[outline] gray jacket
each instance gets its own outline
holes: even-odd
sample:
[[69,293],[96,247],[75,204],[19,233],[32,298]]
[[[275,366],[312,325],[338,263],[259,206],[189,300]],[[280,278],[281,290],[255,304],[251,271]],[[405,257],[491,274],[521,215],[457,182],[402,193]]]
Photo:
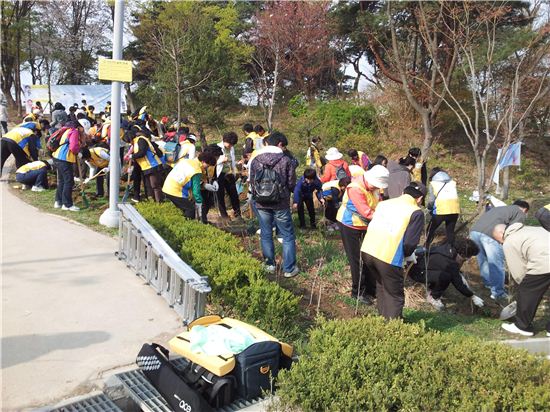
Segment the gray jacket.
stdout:
[[522,223],[525,221],[526,215],[517,205],[512,205],[506,206],[495,207],[484,213],[472,227],[471,231],[480,232],[492,238],[494,228],[498,224],[510,225],[514,223]]
[[402,195],[404,190],[411,182],[411,174],[408,168],[394,161],[390,161],[388,164],[389,175],[388,182],[388,187],[385,191],[390,199],[398,197]]
[[517,283],[521,283],[526,274],[535,275],[550,274],[550,233],[543,228],[539,227],[524,226],[522,223],[514,223],[505,230],[503,248],[507,264],[511,274]]
[[54,128],[61,128],[68,120],[68,116],[65,110],[54,110],[51,115],[51,127]]

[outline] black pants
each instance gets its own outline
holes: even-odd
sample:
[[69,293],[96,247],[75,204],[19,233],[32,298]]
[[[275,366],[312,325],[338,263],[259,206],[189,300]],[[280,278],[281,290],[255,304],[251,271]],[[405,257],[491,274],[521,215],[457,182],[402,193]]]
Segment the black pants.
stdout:
[[0,122],[3,130],[3,133],[7,133],[8,132],[8,128],[7,123],[6,121],[2,121]]
[[307,208],[308,213],[311,227],[314,228],[316,227],[315,216],[315,209],[314,205],[313,198],[302,198],[298,205],[298,210],[297,208],[298,214],[300,227],[303,228],[305,227],[305,216],[304,203]]
[[185,198],[178,197],[165,193],[165,195],[175,206],[181,210],[186,218],[193,219],[195,218],[195,202]]
[[365,261],[368,269],[374,275],[376,280],[377,300],[377,307],[380,315],[387,319],[402,318],[402,311],[405,303],[404,292],[404,281],[403,270],[401,267],[393,266],[365,253],[362,253],[363,261]]
[[1,160],[0,167],[0,174],[1,174],[4,164],[11,154],[15,157],[16,170],[25,164],[32,162],[31,161],[21,147],[16,143],[10,140],[4,139],[0,139],[0,150],[1,154],[0,156]]
[[154,201],[158,203],[162,201],[163,197],[162,186],[162,177],[161,172],[157,166],[156,168],[150,169],[143,173],[146,190],[146,192],[149,186],[150,190],[150,193],[153,197]]
[[451,283],[460,293],[467,297],[473,296],[473,292],[469,288],[464,282],[459,272],[448,270],[430,270],[428,267],[428,275],[426,280],[425,271],[425,259],[419,259],[417,264],[414,265],[409,272],[409,276],[415,281],[424,284],[427,282],[430,293],[434,299],[439,299]]
[[[550,273],[539,275],[531,275],[527,274],[519,285],[517,292],[517,310],[515,323],[518,328],[524,330],[532,330],[532,321],[535,315],[537,309],[543,296],[550,286]],[[546,330],[550,333],[550,322],[549,320],[546,326]]]
[[236,217],[241,215],[240,206],[239,196],[236,187],[236,180],[234,174],[226,174],[222,172],[217,180],[219,185],[219,188],[217,192],[219,211],[223,218],[228,216],[226,207],[225,202],[225,193],[227,192],[230,198],[231,205]]
[[105,180],[103,175],[96,177],[96,195],[101,197],[104,196],[105,192],[104,191],[104,182]]
[[432,241],[435,236],[435,233],[438,227],[445,221],[446,241],[447,244],[454,245],[455,237],[455,228],[458,218],[459,214],[451,214],[449,215],[432,215],[430,222],[428,223],[427,230],[426,248],[428,248]]
[[141,168],[137,162],[136,161],[132,161],[132,165],[133,167],[131,177],[132,182],[133,182],[132,186],[133,194],[133,199],[138,201],[141,200],[141,190],[142,172]]
[[376,281],[371,271],[368,270],[364,260],[361,259],[361,247],[364,236],[366,232],[361,230],[352,229],[340,223],[340,231],[345,252],[349,262],[352,280],[352,289],[351,294],[354,298],[358,295],[364,296],[369,295],[375,298],[377,292],[376,285]]
[[203,201],[202,205],[201,214],[201,219],[202,223],[208,223],[208,213],[211,208],[213,205],[213,192],[203,189],[201,189],[201,196]]
[[54,159],[54,163],[56,167],[57,171],[57,187],[55,197],[55,201],[64,206],[69,207],[73,206],[72,193],[74,185],[74,164],[63,160]]
[[332,201],[328,201],[325,205],[325,218],[331,222],[335,224],[336,220],[338,210],[337,203]]

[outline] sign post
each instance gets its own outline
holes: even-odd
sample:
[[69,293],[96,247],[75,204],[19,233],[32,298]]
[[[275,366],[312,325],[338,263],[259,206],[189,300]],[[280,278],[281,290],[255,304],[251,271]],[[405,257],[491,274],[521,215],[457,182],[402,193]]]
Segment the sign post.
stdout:
[[[124,14],[124,0],[115,0],[114,17],[114,35],[112,60],[103,61],[99,61],[100,79],[102,74],[106,80],[112,80],[111,97],[112,104],[111,109],[110,148],[110,160],[109,169],[110,173],[109,186],[109,207],[100,217],[99,221],[102,225],[115,228],[119,226],[120,212],[118,208],[120,175],[122,165],[119,164],[119,159],[120,137],[119,138],[121,118],[120,114],[121,104],[121,81],[132,81],[131,80],[131,62],[125,62],[122,61],[123,20]],[[129,80],[127,74],[129,64],[130,72],[130,76]]]

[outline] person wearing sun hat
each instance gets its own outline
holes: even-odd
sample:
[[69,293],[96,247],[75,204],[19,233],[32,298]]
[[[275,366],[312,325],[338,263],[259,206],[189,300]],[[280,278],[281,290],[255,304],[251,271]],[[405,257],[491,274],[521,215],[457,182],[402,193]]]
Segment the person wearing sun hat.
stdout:
[[334,180],[338,180],[347,176],[351,177],[348,163],[342,159],[343,157],[342,153],[335,147],[330,147],[326,153],[325,158],[328,162],[325,166],[323,174],[320,179],[322,183],[325,183]]
[[361,248],[362,258],[366,265],[369,272],[373,274],[376,280],[377,304],[379,314],[387,319],[402,318],[402,311],[405,303],[404,294],[404,285],[403,266],[405,262],[416,263],[416,256],[414,252],[418,244],[424,229],[424,214],[419,206],[423,204],[427,191],[426,187],[421,183],[413,182],[405,188],[401,196],[379,203],[370,223]]
[[361,261],[361,246],[370,221],[379,202],[379,189],[385,189],[388,185],[389,170],[380,165],[376,165],[361,176],[355,177],[346,189],[337,216],[337,221],[339,222],[343,245],[349,262],[352,279],[352,287],[351,296],[369,305],[376,296],[376,281],[374,277],[367,269],[365,263]]

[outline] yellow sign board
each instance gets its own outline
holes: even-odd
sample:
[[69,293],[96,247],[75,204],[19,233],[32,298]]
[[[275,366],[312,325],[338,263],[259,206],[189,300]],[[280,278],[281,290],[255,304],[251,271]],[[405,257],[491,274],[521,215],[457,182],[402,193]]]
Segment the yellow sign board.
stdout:
[[124,82],[132,82],[132,61],[119,60],[105,59],[101,58],[103,59],[99,59],[99,63],[98,76],[100,80],[106,80]]

